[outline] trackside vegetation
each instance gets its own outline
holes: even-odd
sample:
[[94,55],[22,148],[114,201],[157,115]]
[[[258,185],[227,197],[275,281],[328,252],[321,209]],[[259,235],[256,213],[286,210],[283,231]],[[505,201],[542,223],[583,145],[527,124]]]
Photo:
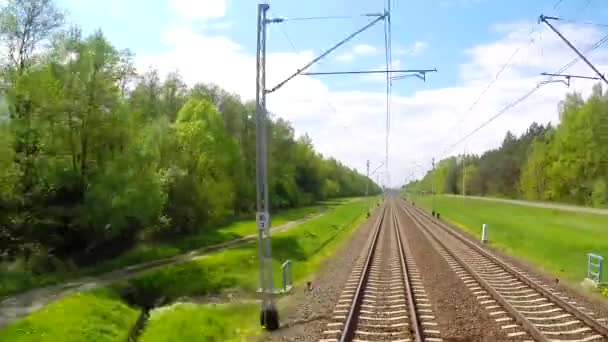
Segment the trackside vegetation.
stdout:
[[[4,48],[0,60],[0,271],[22,272],[27,276],[47,277],[51,283],[57,278],[56,273],[72,272],[123,255],[142,241],[161,241],[211,234],[214,228],[231,223],[236,218],[251,216],[255,208],[255,105],[213,84],[186,84],[178,73],[162,75],[152,68],[145,72],[137,72],[132,51],[116,49],[100,30],[87,35],[78,27],[69,25],[67,13],[52,0],[7,0],[0,5],[0,40]],[[326,199],[363,195],[368,179],[355,170],[316,152],[310,136],[296,136],[292,124],[271,114],[267,122],[269,138],[269,190],[273,212],[312,204]],[[174,249],[148,251],[159,256],[171,255]],[[374,183],[369,182],[371,193],[380,191]]]
[[[130,265],[171,257],[188,252],[199,250],[212,245],[244,237],[256,233],[256,224],[254,219],[239,220],[225,226],[213,227],[195,234],[163,240],[141,241],[124,253],[117,257],[102,261],[92,266],[84,267],[74,271],[56,272],[37,274],[33,274],[18,267],[16,270],[7,269],[0,271],[0,297],[9,295],[32,288],[56,283],[79,277],[96,275]],[[273,223],[275,227],[283,224],[323,213],[333,207],[349,199],[340,199],[297,208],[286,209],[273,216]],[[10,265],[15,265],[18,261]]]
[[259,304],[205,305],[197,305],[186,303],[181,303],[153,311],[147,326],[139,341],[144,342],[195,341],[225,341],[232,342],[249,341],[262,333],[256,318],[259,314]]
[[137,320],[140,311],[124,303],[116,292],[110,289],[100,289],[76,294],[65,298],[41,309],[34,314],[19,321],[7,327],[0,331],[0,341],[22,342],[29,341],[51,342],[58,341],[74,342],[79,341],[99,341],[103,342],[118,341],[126,341],[130,330]]
[[[436,196],[436,210],[441,214],[441,218],[449,221],[480,239],[482,224],[488,224],[490,245],[539,267],[561,279],[574,283],[580,283],[586,275],[587,253],[594,253],[608,257],[608,229],[606,216],[588,213],[579,213],[498,202],[477,199]],[[430,211],[432,204],[432,196],[417,196],[412,198],[416,204],[423,206]],[[608,277],[604,276],[604,281],[608,281]]]
[[439,162],[434,172],[429,172],[422,180],[408,184],[407,191],[411,193],[430,193],[434,179],[437,193],[450,193],[527,199],[532,200],[552,201],[596,207],[608,207],[608,92],[602,90],[601,84],[596,84],[587,100],[577,93],[568,94],[559,106],[559,122],[555,124],[541,125],[534,123],[519,138],[510,132],[507,133],[500,147],[488,151],[480,155],[460,155],[444,159]]
[[[76,341],[75,328],[61,327],[69,316],[70,325],[87,327],[87,340],[98,341],[124,341],[134,324],[142,308],[157,305],[166,305],[151,311],[151,315],[139,339],[145,341],[207,340],[212,341],[242,341],[261,333],[258,327],[258,304],[246,304],[256,298],[258,279],[257,244],[251,243],[246,245],[226,250],[189,262],[143,273],[130,280],[113,284],[107,288],[70,296],[57,301],[23,319],[17,320],[0,332],[0,341],[39,341],[38,334],[43,332],[49,341]],[[273,234],[273,253],[275,284],[280,285],[280,264],[288,258],[294,263],[294,281],[303,281],[319,268],[323,261],[334,253],[366,218],[367,211],[377,200],[354,199],[332,207],[325,214],[284,232]],[[245,304],[218,305],[194,304],[205,301],[206,295],[221,296],[229,293],[235,301],[242,300]],[[110,308],[123,310],[130,313],[116,317],[108,312]],[[109,332],[104,329],[106,319],[112,321],[116,329]]]

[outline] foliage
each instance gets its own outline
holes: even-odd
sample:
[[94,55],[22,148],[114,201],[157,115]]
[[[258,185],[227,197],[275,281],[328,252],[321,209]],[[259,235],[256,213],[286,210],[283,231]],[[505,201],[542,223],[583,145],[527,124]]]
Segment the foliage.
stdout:
[[[77,269],[65,265],[51,255],[39,253],[31,257],[27,264],[22,257],[10,263],[5,263],[0,266],[0,297],[17,293],[28,289],[61,282],[75,278],[94,275],[111,271],[125,266],[172,257],[184,253],[202,249],[211,245],[256,234],[257,229],[255,219],[249,219],[236,221],[224,226],[212,227],[190,235],[178,236],[170,240],[150,241],[141,241],[120,256],[99,262],[94,265]],[[335,206],[348,201],[348,199],[325,202],[315,205],[282,210],[274,215],[272,221],[274,227],[312,215],[317,215],[330,209]],[[43,266],[58,270],[52,273],[44,273],[36,272]]]
[[[253,292],[258,288],[257,251],[256,244],[251,243],[246,245],[229,249],[192,261],[146,272],[119,286],[131,289],[136,293],[171,301],[182,296],[191,296],[212,294],[228,288],[235,288]],[[300,281],[320,267],[322,261],[334,252],[339,245],[345,242],[343,238],[351,234],[363,218],[369,203],[359,199],[350,201],[335,207],[324,215],[313,219],[291,230],[274,234],[272,239],[273,257],[273,268],[278,271],[285,260],[292,260],[294,264],[293,273],[294,281]],[[279,284],[281,277],[280,272],[273,272],[275,284]]]
[[227,341],[234,342],[250,340],[253,336],[261,333],[261,329],[252,318],[259,314],[259,305],[255,304],[207,305],[198,305],[183,303],[178,303],[165,308],[154,310],[140,339],[144,342],[179,341]]
[[[200,84],[188,87],[177,72],[165,76],[152,69],[141,75],[136,74],[130,50],[118,51],[99,30],[85,37],[78,27],[63,27],[64,15],[51,0],[9,0],[8,5],[0,10],[0,38],[8,47],[0,77],[0,165],[0,256],[15,260],[23,257],[29,266],[29,257],[43,255],[80,266],[118,255],[130,249],[142,236],[165,237],[212,234],[212,227],[255,212],[255,106],[214,85]],[[270,181],[269,194],[273,211],[312,203],[334,197],[363,195],[367,181],[373,194],[380,189],[365,177],[335,160],[325,158],[315,151],[309,136],[296,137],[290,122],[272,117],[268,120]]]
[[17,321],[9,325],[0,332],[0,341],[39,341],[43,342],[58,341],[126,341],[130,330],[138,317],[138,311],[123,303],[116,293],[108,289],[102,289],[93,291],[78,293],[54,302],[23,319]]
[[578,94],[569,94],[560,105],[560,121],[557,126],[532,124],[525,133],[518,137],[508,131],[500,148],[487,151],[482,156],[471,155],[451,157],[439,162],[435,171],[431,171],[421,180],[408,185],[408,192],[429,192],[433,178],[439,186],[436,193],[462,193],[462,175],[465,168],[465,194],[555,201],[600,207],[608,205],[606,185],[608,181],[608,95],[602,93],[601,85],[596,85],[593,89],[591,96],[585,100]]
[[[527,261],[563,279],[578,284],[586,275],[587,252],[608,256],[608,242],[605,238],[607,233],[607,215],[574,212],[521,205],[480,199],[436,196],[436,207],[442,218],[455,223],[461,228],[480,239],[482,225],[487,224],[489,228],[489,240],[490,245]],[[413,196],[416,206],[426,207],[430,211],[432,201],[431,196]]]

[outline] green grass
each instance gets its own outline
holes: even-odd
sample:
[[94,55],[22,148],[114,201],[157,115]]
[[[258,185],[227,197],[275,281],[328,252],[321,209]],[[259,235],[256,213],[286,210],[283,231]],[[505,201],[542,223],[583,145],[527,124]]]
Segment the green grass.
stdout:
[[[444,196],[436,196],[436,207],[442,218],[449,221],[480,239],[482,223],[488,224],[490,244],[507,253],[523,259],[555,275],[572,283],[579,283],[586,275],[587,253],[594,253],[608,257],[608,220],[605,216],[587,213],[579,213],[496,202],[467,198],[467,199]],[[430,210],[432,201],[430,196],[414,198],[415,202]]]
[[178,304],[165,308],[153,311],[144,332],[138,341],[146,342],[201,341],[217,342],[224,341],[228,342],[247,341],[252,337],[262,333],[256,318],[259,313],[259,305],[255,304],[225,305],[207,305]]
[[[154,297],[164,297],[170,300],[182,296],[197,296],[220,292],[222,289],[233,288],[253,293],[259,285],[257,243],[251,243],[243,246],[222,251],[197,260],[144,273],[126,283],[119,285],[133,287],[138,292]],[[274,234],[272,238],[274,279],[277,286],[281,283],[280,265],[287,259],[292,260],[294,281],[300,280],[316,271],[324,258],[332,254],[345,238],[363,221],[367,206],[363,200],[353,200],[332,209],[327,213],[286,232]]]
[[[123,267],[140,263],[171,257],[197,249],[239,238],[256,233],[256,224],[254,219],[236,221],[228,225],[207,230],[200,233],[171,241],[151,242],[140,243],[119,257],[103,261],[93,266],[70,272],[59,272],[35,275],[23,270],[22,266],[11,271],[0,267],[0,297],[11,295],[33,288],[57,283],[78,277],[95,275],[107,272]],[[338,199],[333,201],[321,202],[314,205],[290,209],[282,211],[273,216],[273,226],[277,226],[312,215],[321,213],[350,199]]]
[[60,341],[64,342],[79,341],[126,341],[130,330],[137,319],[139,312],[123,303],[115,293],[108,289],[94,290],[73,295],[51,304],[23,319],[17,321],[0,331],[0,341],[20,342],[25,341],[50,342]]
[[[61,299],[0,331],[0,341],[124,341],[137,316],[137,312],[119,300],[114,293],[133,291],[136,303],[150,303],[161,297],[168,301],[187,296],[200,296],[235,289],[253,296],[258,286],[258,275],[257,244],[252,243],[235,248],[225,250],[191,262],[165,267],[159,270],[146,272],[129,281],[116,284],[107,289],[79,294]],[[323,260],[335,252],[365,219],[368,202],[358,199],[354,199],[339,204],[328,210],[326,214],[313,219],[291,230],[273,235],[273,259],[275,284],[279,285],[281,263],[286,259],[293,260],[294,281],[304,280],[319,268]],[[258,305],[215,306],[175,305],[155,311],[141,337],[141,341],[242,341],[259,334]],[[45,340],[37,338],[43,332]]]

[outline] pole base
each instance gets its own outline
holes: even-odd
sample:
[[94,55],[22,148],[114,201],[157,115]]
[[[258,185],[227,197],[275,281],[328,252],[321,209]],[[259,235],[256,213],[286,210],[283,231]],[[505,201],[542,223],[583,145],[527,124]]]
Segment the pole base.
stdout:
[[273,331],[278,329],[280,325],[279,324],[279,316],[278,311],[275,307],[271,305],[267,305],[267,306],[263,308],[260,314],[260,324],[266,328],[266,330]]

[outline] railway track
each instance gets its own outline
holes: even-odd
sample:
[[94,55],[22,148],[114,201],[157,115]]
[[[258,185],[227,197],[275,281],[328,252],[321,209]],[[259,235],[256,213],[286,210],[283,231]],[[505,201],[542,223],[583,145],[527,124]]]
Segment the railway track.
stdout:
[[509,338],[524,340],[577,342],[596,341],[608,341],[608,328],[603,320],[595,318],[594,314],[546,284],[544,284],[511,264],[500,259],[471,241],[455,230],[418,209],[400,201],[399,205],[409,216],[415,224],[429,239],[436,250],[440,253],[469,289],[476,295],[477,299],[484,307]]
[[371,341],[397,341],[401,342],[412,341],[441,341],[431,306],[424,289],[406,240],[402,238],[395,211],[397,210],[393,201],[387,201],[375,223],[374,232],[360,258],[356,262],[351,275],[347,281],[320,342]]

